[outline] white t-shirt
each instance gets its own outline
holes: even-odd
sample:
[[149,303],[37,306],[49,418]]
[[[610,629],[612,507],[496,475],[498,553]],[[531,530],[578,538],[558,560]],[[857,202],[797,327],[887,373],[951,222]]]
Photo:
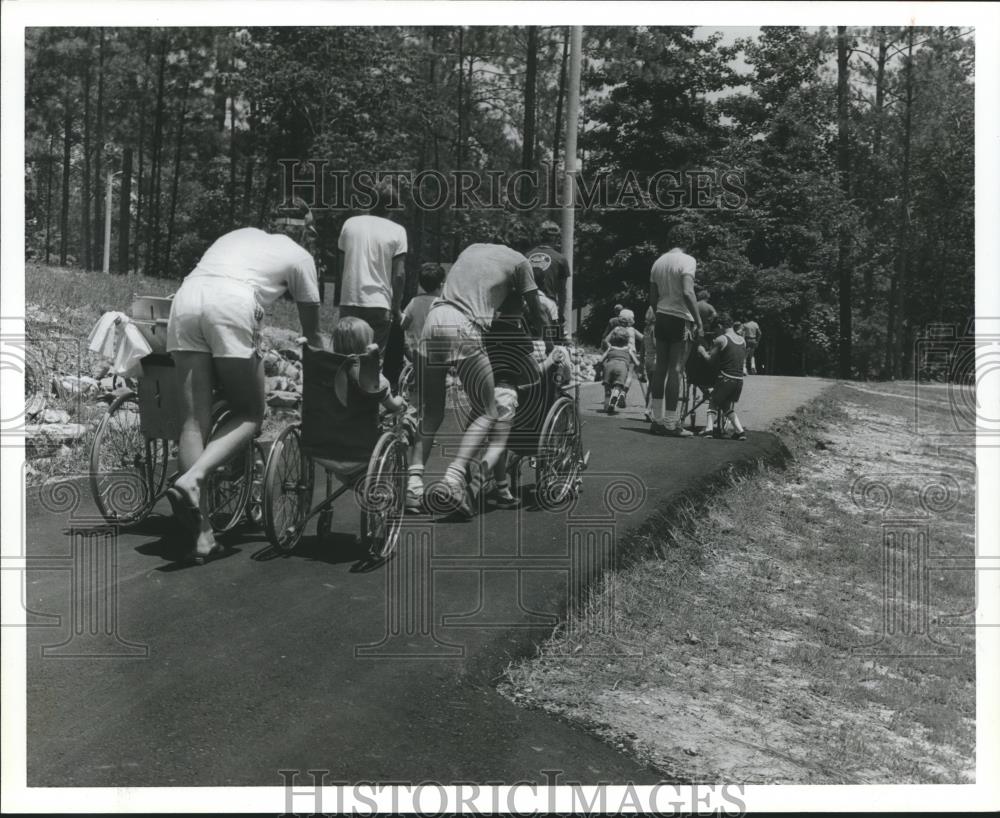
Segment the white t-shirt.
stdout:
[[282,234],[271,234],[256,228],[242,228],[223,235],[210,246],[188,277],[214,276],[241,281],[252,286],[260,304],[268,306],[288,292],[297,303],[320,303],[317,273],[312,256],[291,238]]
[[344,306],[369,307],[390,309],[392,302],[392,260],[408,251],[406,231],[402,226],[384,218],[370,215],[361,215],[349,218],[344,224],[339,237],[338,247],[344,254],[344,264],[342,274],[340,304]]
[[659,257],[652,267],[650,280],[657,285],[659,298],[656,312],[678,317],[690,322],[694,321],[683,296],[684,288],[683,278],[689,275],[693,281],[696,269],[696,260],[676,248]]

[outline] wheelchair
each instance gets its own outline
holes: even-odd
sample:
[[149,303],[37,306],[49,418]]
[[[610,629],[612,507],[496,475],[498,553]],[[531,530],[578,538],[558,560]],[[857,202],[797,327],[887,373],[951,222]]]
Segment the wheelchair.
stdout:
[[[590,453],[584,450],[580,412],[579,382],[563,383],[548,373],[543,377],[518,389],[518,407],[507,443],[510,459],[508,465],[511,490],[517,496],[522,490],[522,471],[525,464],[535,471],[535,500],[540,507],[554,510],[577,496],[582,489],[582,473],[587,469]],[[452,399],[461,427],[466,430],[472,419],[471,403],[455,383]]]
[[[176,399],[179,390],[173,360],[166,350],[166,330],[172,298],[135,296],[131,309],[132,320],[149,343],[153,352],[141,360],[142,374],[135,389],[122,390],[111,403],[96,430],[89,454],[89,480],[91,492],[99,513],[110,525],[133,525],[145,520],[178,475],[169,471],[172,445],[179,438],[181,419]],[[208,478],[209,516],[213,529],[218,533],[230,531],[244,521],[259,525],[261,516],[258,486],[264,462],[263,449],[253,440],[229,462],[213,472]],[[224,422],[230,413],[225,401],[219,400],[212,407],[212,432]]]
[[[377,349],[361,355],[343,355],[303,345],[303,397],[301,422],[285,427],[271,446],[264,471],[263,488],[263,519],[267,538],[277,552],[288,553],[296,547],[310,521],[317,518],[317,535],[322,538],[331,533],[334,501],[352,489],[361,513],[361,541],[373,559],[388,559],[398,543],[404,515],[408,459],[414,428],[411,418],[403,414],[381,418],[377,391],[379,364]],[[323,470],[325,478],[324,499],[314,505],[313,500],[317,467]]]
[[[682,426],[689,420],[689,428],[693,433],[696,428],[697,411],[704,405],[706,406],[711,399],[712,390],[719,374],[717,368],[704,359],[698,352],[698,344],[693,344],[682,377],[679,409]],[[717,419],[721,425],[725,423],[724,417]]]

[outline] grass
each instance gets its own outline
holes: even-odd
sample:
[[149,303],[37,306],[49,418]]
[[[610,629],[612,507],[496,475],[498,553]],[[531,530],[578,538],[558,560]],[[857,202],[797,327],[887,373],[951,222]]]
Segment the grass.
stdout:
[[[960,654],[949,658],[895,658],[854,654],[850,649],[873,642],[881,627],[882,515],[853,503],[851,489],[858,477],[892,473],[895,515],[920,515],[919,492],[931,475],[944,471],[962,490],[954,506],[928,518],[931,556],[974,554],[974,465],[939,450],[934,431],[953,431],[945,400],[918,435],[898,412],[899,402],[838,387],[776,428],[794,455],[785,471],[769,467],[731,479],[727,488],[680,508],[668,509],[633,536],[633,562],[605,579],[575,620],[540,647],[538,656],[510,665],[499,689],[516,702],[545,710],[591,730],[675,780],[762,783],[965,783],[973,779],[975,763],[975,639],[971,627],[934,631]],[[930,616],[972,610],[975,599],[972,572],[931,570]],[[597,633],[585,623],[611,620],[611,632]],[[883,644],[907,650],[915,641],[899,638]],[[957,439],[958,449],[975,441]]]

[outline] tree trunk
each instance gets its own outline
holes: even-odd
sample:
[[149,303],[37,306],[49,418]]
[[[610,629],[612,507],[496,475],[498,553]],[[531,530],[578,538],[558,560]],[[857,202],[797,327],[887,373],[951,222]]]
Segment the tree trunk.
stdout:
[[[875,118],[872,148],[872,165],[874,172],[871,182],[871,197],[869,205],[870,223],[871,233],[875,233],[875,225],[880,216],[880,206],[883,196],[884,186],[883,182],[884,178],[881,163],[885,85],[885,71],[887,60],[888,45],[885,27],[878,27],[878,56],[876,66],[874,114]],[[874,292],[874,273],[872,263],[865,266],[863,307],[865,318],[870,317],[873,308]]]
[[130,202],[132,169],[132,159],[133,153],[131,148],[125,148],[123,152],[122,173],[119,207],[119,274],[127,275],[129,267]]
[[169,264],[172,246],[177,202],[181,172],[181,160],[183,148],[183,135],[186,116],[187,95],[186,88],[177,126],[177,136],[175,148],[175,158],[173,175],[166,244],[163,265],[163,276],[170,276]]
[[166,60],[168,48],[167,37],[164,33],[161,38],[161,43],[158,73],[158,84],[150,176],[150,215],[147,236],[147,258],[145,269],[146,275],[156,275],[159,258],[160,241],[159,232],[162,140],[164,121],[164,93]]
[[457,124],[456,169],[462,169],[464,158],[463,154],[464,140],[464,30],[459,26],[458,37],[458,82],[457,105]]
[[[94,186],[95,196],[99,196],[99,192],[103,190],[104,174],[103,164],[104,130],[104,98],[105,76],[105,48],[106,32],[102,26],[99,36],[98,78],[95,135]],[[102,247],[104,232],[104,209],[99,203],[95,206],[94,221],[93,243],[95,248]]]
[[[535,145],[536,138],[535,133],[536,98],[537,84],[537,38],[538,34],[536,26],[529,26],[527,30],[527,46],[526,73],[524,91],[524,118],[522,156],[521,167],[525,170],[531,171],[534,165]],[[522,201],[526,199],[528,192],[529,179],[522,179],[520,196]]]
[[901,315],[900,302],[906,299],[899,296],[906,290],[906,273],[908,261],[910,174],[910,154],[913,90],[912,77],[913,27],[908,29],[908,51],[904,73],[906,89],[904,115],[902,186],[897,232],[897,250],[895,266],[890,281],[890,292],[887,321],[886,358],[886,370],[891,378],[897,377],[899,370],[899,342],[904,333],[899,331],[897,324],[905,321],[905,315]]
[[60,218],[60,265],[65,266],[67,262],[67,247],[68,237],[71,160],[72,134],[72,121],[71,98],[67,87],[64,99],[63,144],[63,167],[61,213]]
[[83,126],[83,183],[81,187],[81,232],[83,265],[86,270],[92,269],[91,244],[91,210],[92,186],[91,173],[90,124],[91,115],[90,104],[91,71],[90,62],[90,46],[91,34],[88,28],[86,37],[88,55],[84,63],[83,90],[84,113]]
[[566,89],[569,34],[569,29],[565,28],[564,32],[560,74],[553,136],[552,141],[552,155],[551,183],[553,191],[557,190],[557,170],[560,145],[562,138],[562,121],[563,107]]
[[912,255],[910,251],[911,234],[910,213],[911,187],[911,152],[913,93],[913,60],[914,30],[911,26],[908,30],[908,47],[906,77],[906,90],[904,124],[903,183],[901,231],[900,278],[899,288],[900,302],[900,325],[898,335],[901,346],[902,344],[900,377],[910,374],[914,336],[913,317],[913,295],[910,283],[910,269]]
[[55,134],[50,132],[47,159],[47,178],[46,185],[47,189],[45,235],[45,260],[46,264],[50,264],[51,211],[52,213],[52,185],[54,158],[53,154],[55,141]]
[[230,143],[229,148],[230,156],[229,179],[229,202],[228,223],[231,229],[235,226],[236,202],[237,155],[236,134],[235,124],[236,116],[235,96],[230,96]]
[[145,200],[144,193],[144,162],[145,120],[149,82],[148,69],[152,53],[150,38],[147,30],[145,39],[146,45],[145,65],[139,107],[138,134],[138,157],[136,182],[137,200],[135,239],[134,243],[132,269],[140,270],[140,263],[143,205]]
[[[839,233],[837,267],[839,290],[839,378],[846,379],[851,378],[852,352],[852,295],[851,291],[852,273],[849,261],[850,235],[846,224],[841,223]],[[837,89],[838,131],[837,157],[841,189],[844,195],[845,207],[850,205],[850,158],[848,104],[848,87],[849,77],[847,26],[838,26],[837,43],[838,76]]]

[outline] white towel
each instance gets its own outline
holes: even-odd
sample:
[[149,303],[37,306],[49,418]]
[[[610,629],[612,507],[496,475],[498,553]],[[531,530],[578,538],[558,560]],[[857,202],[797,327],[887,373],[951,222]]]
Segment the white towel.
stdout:
[[121,312],[108,312],[101,316],[88,338],[89,349],[111,363],[112,372],[127,377],[136,377],[141,375],[141,360],[152,352],[152,349],[137,327],[133,324],[127,315]]

